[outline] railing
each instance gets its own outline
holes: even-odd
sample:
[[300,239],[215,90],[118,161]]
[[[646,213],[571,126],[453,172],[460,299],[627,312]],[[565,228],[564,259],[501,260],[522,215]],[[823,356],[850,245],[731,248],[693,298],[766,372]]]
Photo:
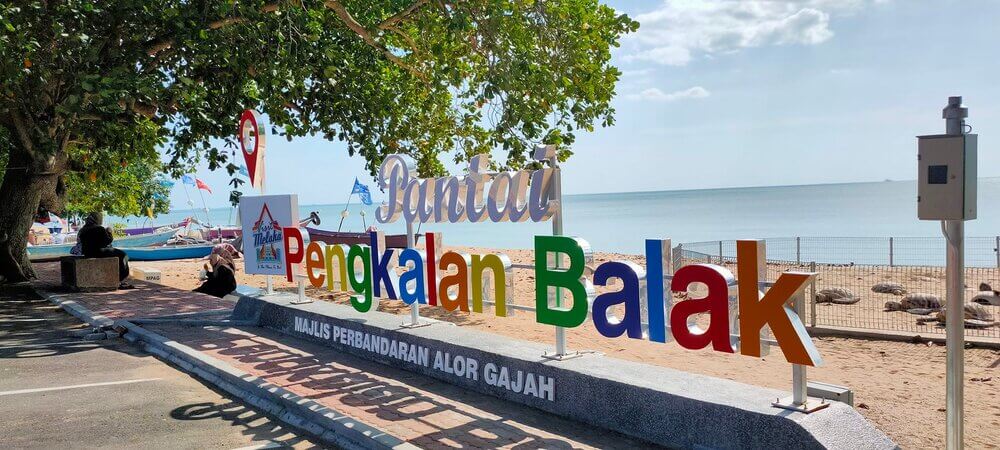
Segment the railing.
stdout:
[[[807,293],[806,323],[810,325],[846,327],[876,330],[913,332],[925,334],[944,334],[944,326],[935,320],[936,313],[917,315],[902,311],[886,311],[886,302],[900,302],[908,294],[930,294],[945,304],[945,238],[919,238],[897,237],[873,238],[833,238],[799,237],[765,239],[768,262],[767,280],[772,281],[786,270],[810,270],[818,273],[814,286]],[[1000,237],[974,237],[966,239],[965,298],[968,303],[979,293],[980,282],[1000,290]],[[674,250],[677,267],[692,263],[706,262],[732,266],[736,259],[735,240],[681,243]],[[828,288],[846,289],[861,300],[853,304],[817,303],[815,293]],[[966,327],[966,336],[1000,337],[1000,325],[980,328]],[[876,283],[898,283],[907,292],[902,294],[872,292]],[[995,321],[1000,319],[1000,306],[983,305],[982,309]]]

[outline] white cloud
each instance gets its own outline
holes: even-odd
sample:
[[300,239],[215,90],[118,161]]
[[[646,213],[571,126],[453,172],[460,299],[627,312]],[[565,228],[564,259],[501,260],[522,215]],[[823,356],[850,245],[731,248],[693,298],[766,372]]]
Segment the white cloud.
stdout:
[[661,90],[657,88],[649,88],[644,90],[637,94],[628,95],[628,99],[639,100],[644,100],[664,102],[670,102],[685,99],[691,99],[704,98],[710,96],[710,92],[706,89],[700,86],[695,86],[690,88],[669,93],[665,93]]
[[667,0],[656,10],[634,16],[640,23],[639,33],[627,36],[630,51],[622,57],[626,61],[648,61],[663,65],[682,66],[688,64],[694,57],[733,52],[746,48],[774,45],[815,45],[830,39],[834,34],[830,27],[830,15],[852,14],[873,3],[881,3],[887,0]]

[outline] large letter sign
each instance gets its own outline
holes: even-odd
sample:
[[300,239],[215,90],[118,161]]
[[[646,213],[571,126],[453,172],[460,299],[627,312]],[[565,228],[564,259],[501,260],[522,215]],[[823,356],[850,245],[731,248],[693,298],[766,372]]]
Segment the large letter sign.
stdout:
[[[800,296],[815,274],[785,272],[763,294],[758,287],[763,254],[756,241],[737,241],[737,277],[726,267],[709,264],[690,264],[673,271],[669,240],[647,239],[644,267],[629,261],[609,261],[592,268],[587,241],[566,236],[536,236],[534,243],[535,316],[538,323],[571,329],[589,321],[604,337],[647,340],[662,343],[675,341],[684,348],[695,350],[711,347],[715,351],[761,357],[761,331],[770,328],[789,363],[818,366],[822,361],[803,324],[788,304]],[[514,284],[513,264],[507,255],[460,253],[443,249],[441,233],[426,232],[424,248],[387,249],[383,232],[369,231],[368,245],[304,245],[303,235],[295,227],[298,218],[286,215],[298,209],[293,196],[243,197],[241,204],[249,273],[293,274],[293,268],[304,263],[310,284],[318,288],[337,289],[351,295],[351,304],[359,313],[376,310],[381,298],[472,314],[492,313],[503,318],[514,311],[509,302]],[[409,222],[545,221],[562,205],[551,199],[552,178],[559,175],[551,168],[529,171],[488,173],[488,154],[471,159],[466,177],[415,178],[413,165],[400,155],[387,156],[379,171],[379,183],[389,197],[377,211],[377,221],[387,223],[403,217]],[[534,156],[538,161],[554,157],[553,147],[540,147]],[[694,299],[689,291],[691,285],[705,286],[704,295]],[[606,288],[597,296],[594,285]],[[622,287],[608,289],[613,282]]]

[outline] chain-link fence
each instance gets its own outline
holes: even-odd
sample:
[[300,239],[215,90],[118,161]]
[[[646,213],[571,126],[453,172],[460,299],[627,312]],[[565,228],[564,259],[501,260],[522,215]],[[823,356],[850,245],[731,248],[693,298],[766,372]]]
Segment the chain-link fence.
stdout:
[[[943,320],[939,320],[938,313],[946,298],[945,238],[832,238],[802,237],[765,239],[768,267],[767,281],[773,281],[783,272],[791,270],[812,271],[818,274],[814,284],[807,292],[807,310],[803,319],[809,325],[846,327],[876,330],[924,333],[944,333]],[[1000,290],[1000,237],[975,237],[966,239],[965,263],[966,331],[967,336],[1000,337],[1000,297],[990,292],[981,292],[980,285],[984,283]],[[675,249],[675,268],[690,263],[707,262],[732,266],[736,260],[736,245],[734,240],[679,244]]]

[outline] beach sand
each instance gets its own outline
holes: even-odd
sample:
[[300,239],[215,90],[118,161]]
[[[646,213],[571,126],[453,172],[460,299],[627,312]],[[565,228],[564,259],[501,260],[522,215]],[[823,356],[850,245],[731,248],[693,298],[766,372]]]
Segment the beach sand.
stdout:
[[[943,448],[945,432],[945,347],[941,345],[832,337],[814,338],[825,364],[808,370],[809,380],[848,386],[855,393],[855,408],[904,448]],[[602,352],[610,357],[636,361],[783,390],[791,390],[791,367],[776,347],[763,359],[707,351],[688,351],[675,344],[662,344],[625,338],[605,339],[587,322],[566,332],[568,350]],[[1000,350],[971,348],[965,352],[965,388],[966,444],[968,448],[1000,448]],[[855,292],[862,295],[862,303],[848,306],[817,306],[817,315],[846,321],[878,319],[914,325],[916,315],[882,312],[883,301],[899,297],[860,291],[860,287],[884,280],[903,281],[912,292],[934,288],[944,273],[935,268],[922,275],[912,270],[903,270],[898,273],[854,267],[823,267],[817,286],[856,284]],[[434,307],[423,307],[420,314],[516,339],[545,343],[554,343],[554,327],[536,323],[534,313],[518,311],[509,317],[495,317],[489,309],[483,314],[450,312]],[[158,268],[162,273],[162,284],[191,290],[198,285],[197,274],[202,261],[133,262],[137,266]],[[516,270],[514,303],[524,305],[534,304],[534,280],[531,270]],[[348,296],[310,287],[306,290],[310,297],[338,303],[348,303]],[[387,300],[380,302],[379,310],[407,316],[410,308],[400,301]],[[629,260],[643,264],[642,256],[605,253],[596,253],[596,264],[611,260]],[[516,263],[530,263],[534,253],[528,250],[503,251]],[[240,269],[237,280],[242,284],[264,287],[264,276],[247,276]],[[294,285],[276,276],[276,288],[294,292]],[[492,251],[482,248],[454,247],[455,251],[484,254]],[[777,271],[793,267],[770,267]],[[970,277],[968,284],[981,281]]]

